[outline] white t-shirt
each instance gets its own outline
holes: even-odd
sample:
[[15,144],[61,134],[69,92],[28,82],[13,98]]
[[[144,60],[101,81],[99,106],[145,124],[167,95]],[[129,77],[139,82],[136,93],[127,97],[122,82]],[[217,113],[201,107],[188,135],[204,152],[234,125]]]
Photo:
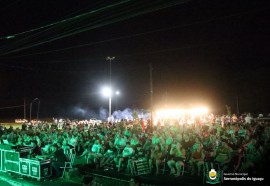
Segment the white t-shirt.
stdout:
[[247,116],[246,115],[245,120],[246,124],[251,124],[252,118],[253,117]]

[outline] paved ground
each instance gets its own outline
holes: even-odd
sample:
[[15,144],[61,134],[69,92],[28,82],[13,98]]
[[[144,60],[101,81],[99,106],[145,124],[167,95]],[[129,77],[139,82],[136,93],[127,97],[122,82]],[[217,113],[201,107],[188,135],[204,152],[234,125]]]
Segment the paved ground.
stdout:
[[69,180],[63,179],[58,179],[50,180],[50,179],[38,181],[35,179],[24,177],[18,176],[20,175],[5,173],[1,172],[0,175],[0,185],[3,186],[46,186],[50,185],[55,186],[81,186],[82,184],[82,178],[78,177],[74,177],[74,178]]
[[[189,175],[181,176],[176,178],[172,175],[164,174],[166,175],[160,174],[157,175],[153,174],[148,174],[144,175],[140,175],[140,182],[145,184],[146,185],[168,185],[172,186],[177,185],[203,185],[203,181],[202,177],[194,176],[187,176]],[[104,179],[110,177],[128,181],[135,176],[131,176],[128,174],[121,173],[121,174],[114,171],[91,171],[91,174],[95,175],[99,175],[104,176]]]
[[[50,185],[55,186],[82,186],[83,180],[83,176],[74,176],[67,180],[63,179],[46,180],[38,181],[35,179],[27,178],[23,178],[17,175],[11,175],[7,173],[0,173],[0,186],[46,186]],[[140,182],[144,185],[152,186],[165,185],[175,186],[182,185],[211,185],[209,184],[203,184],[203,177],[194,176],[186,175],[176,178],[167,174],[163,175],[163,174],[156,175],[152,174],[146,175],[140,175]],[[90,175],[96,178],[104,186],[125,185],[127,184],[121,184],[121,180],[126,180],[124,181],[128,182],[134,177],[124,173],[119,173],[115,171],[104,171],[90,170],[86,175]],[[241,181],[227,181],[220,184],[215,184],[223,186],[228,185],[270,185],[265,182]]]

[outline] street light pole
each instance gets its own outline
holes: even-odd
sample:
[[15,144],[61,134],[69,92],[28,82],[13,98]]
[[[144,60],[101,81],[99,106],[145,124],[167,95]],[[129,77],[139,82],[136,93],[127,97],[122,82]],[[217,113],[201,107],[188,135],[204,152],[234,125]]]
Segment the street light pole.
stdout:
[[153,83],[152,70],[153,72],[152,64],[149,65],[150,81],[150,111],[151,115],[150,118],[151,116],[150,121],[150,127],[152,131],[153,129]]
[[116,110],[118,110],[118,97],[120,94],[119,90],[118,92],[117,90],[116,92],[115,95],[116,93],[115,100],[116,106]]
[[31,116],[32,112],[31,114],[32,110],[32,101],[30,104],[30,117],[29,122],[31,122]]
[[37,121],[38,119],[39,110],[40,104],[40,100],[37,98],[35,98],[30,104],[30,123],[31,121],[32,117],[31,119],[32,115],[32,104],[37,100],[38,101],[38,105],[37,116]]
[[40,104],[40,100],[38,98],[38,103],[37,116],[37,121],[39,118],[39,114]]
[[[111,69],[111,65],[112,61],[116,58],[115,57],[111,57],[109,56],[105,59],[109,61],[109,72],[110,70],[109,75],[109,87],[110,91],[112,91],[111,78],[111,73],[112,75]],[[111,108],[112,94],[111,96],[112,92],[110,92],[109,99],[109,117],[111,117]]]

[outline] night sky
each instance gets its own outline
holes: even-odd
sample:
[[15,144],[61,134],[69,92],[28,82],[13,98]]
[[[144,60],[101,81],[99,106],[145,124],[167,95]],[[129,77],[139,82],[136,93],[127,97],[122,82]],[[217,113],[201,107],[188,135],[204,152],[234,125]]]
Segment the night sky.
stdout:
[[[126,108],[149,109],[150,105],[150,96],[149,63],[153,68],[154,108],[167,107],[190,107],[200,105],[207,105],[212,112],[220,114],[225,112],[225,105],[229,105],[233,112],[237,112],[236,107],[237,99],[240,113],[247,112],[268,114],[270,110],[270,67],[269,63],[270,19],[270,1],[258,0],[208,0],[124,1],[26,0],[0,0],[0,115],[2,119],[23,117],[23,104],[26,99],[28,117],[29,104],[35,97],[40,99],[40,117],[58,117],[89,118],[95,116],[101,108],[108,109],[108,100],[100,94],[101,87],[109,84],[109,63],[106,59],[107,56],[115,56],[112,65],[112,85],[122,92],[117,99],[113,97],[112,106],[113,110]],[[35,101],[33,115],[36,111],[37,104]],[[13,109],[5,107],[19,106]]]

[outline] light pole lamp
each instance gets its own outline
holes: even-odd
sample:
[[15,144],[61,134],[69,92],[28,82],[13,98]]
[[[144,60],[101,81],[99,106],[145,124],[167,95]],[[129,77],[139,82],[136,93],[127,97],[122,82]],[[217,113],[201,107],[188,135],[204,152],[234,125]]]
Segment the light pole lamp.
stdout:
[[[118,109],[117,96],[121,95],[120,94],[120,91],[114,91],[108,87],[104,87],[102,90],[102,92],[103,96],[108,97],[110,98],[108,99],[113,99],[111,98],[115,99],[116,103],[116,109]],[[109,108],[110,109],[111,107],[110,108],[111,104],[111,103],[110,101]],[[109,117],[111,116],[111,113],[108,114],[110,114]],[[112,110],[110,110],[108,110],[110,111]]]
[[[111,81],[111,73],[112,75],[111,68],[111,62],[116,58],[114,56],[112,57],[109,56],[105,59],[109,61],[109,89],[112,90]],[[109,99],[109,117],[111,117],[111,94],[110,92]]]

